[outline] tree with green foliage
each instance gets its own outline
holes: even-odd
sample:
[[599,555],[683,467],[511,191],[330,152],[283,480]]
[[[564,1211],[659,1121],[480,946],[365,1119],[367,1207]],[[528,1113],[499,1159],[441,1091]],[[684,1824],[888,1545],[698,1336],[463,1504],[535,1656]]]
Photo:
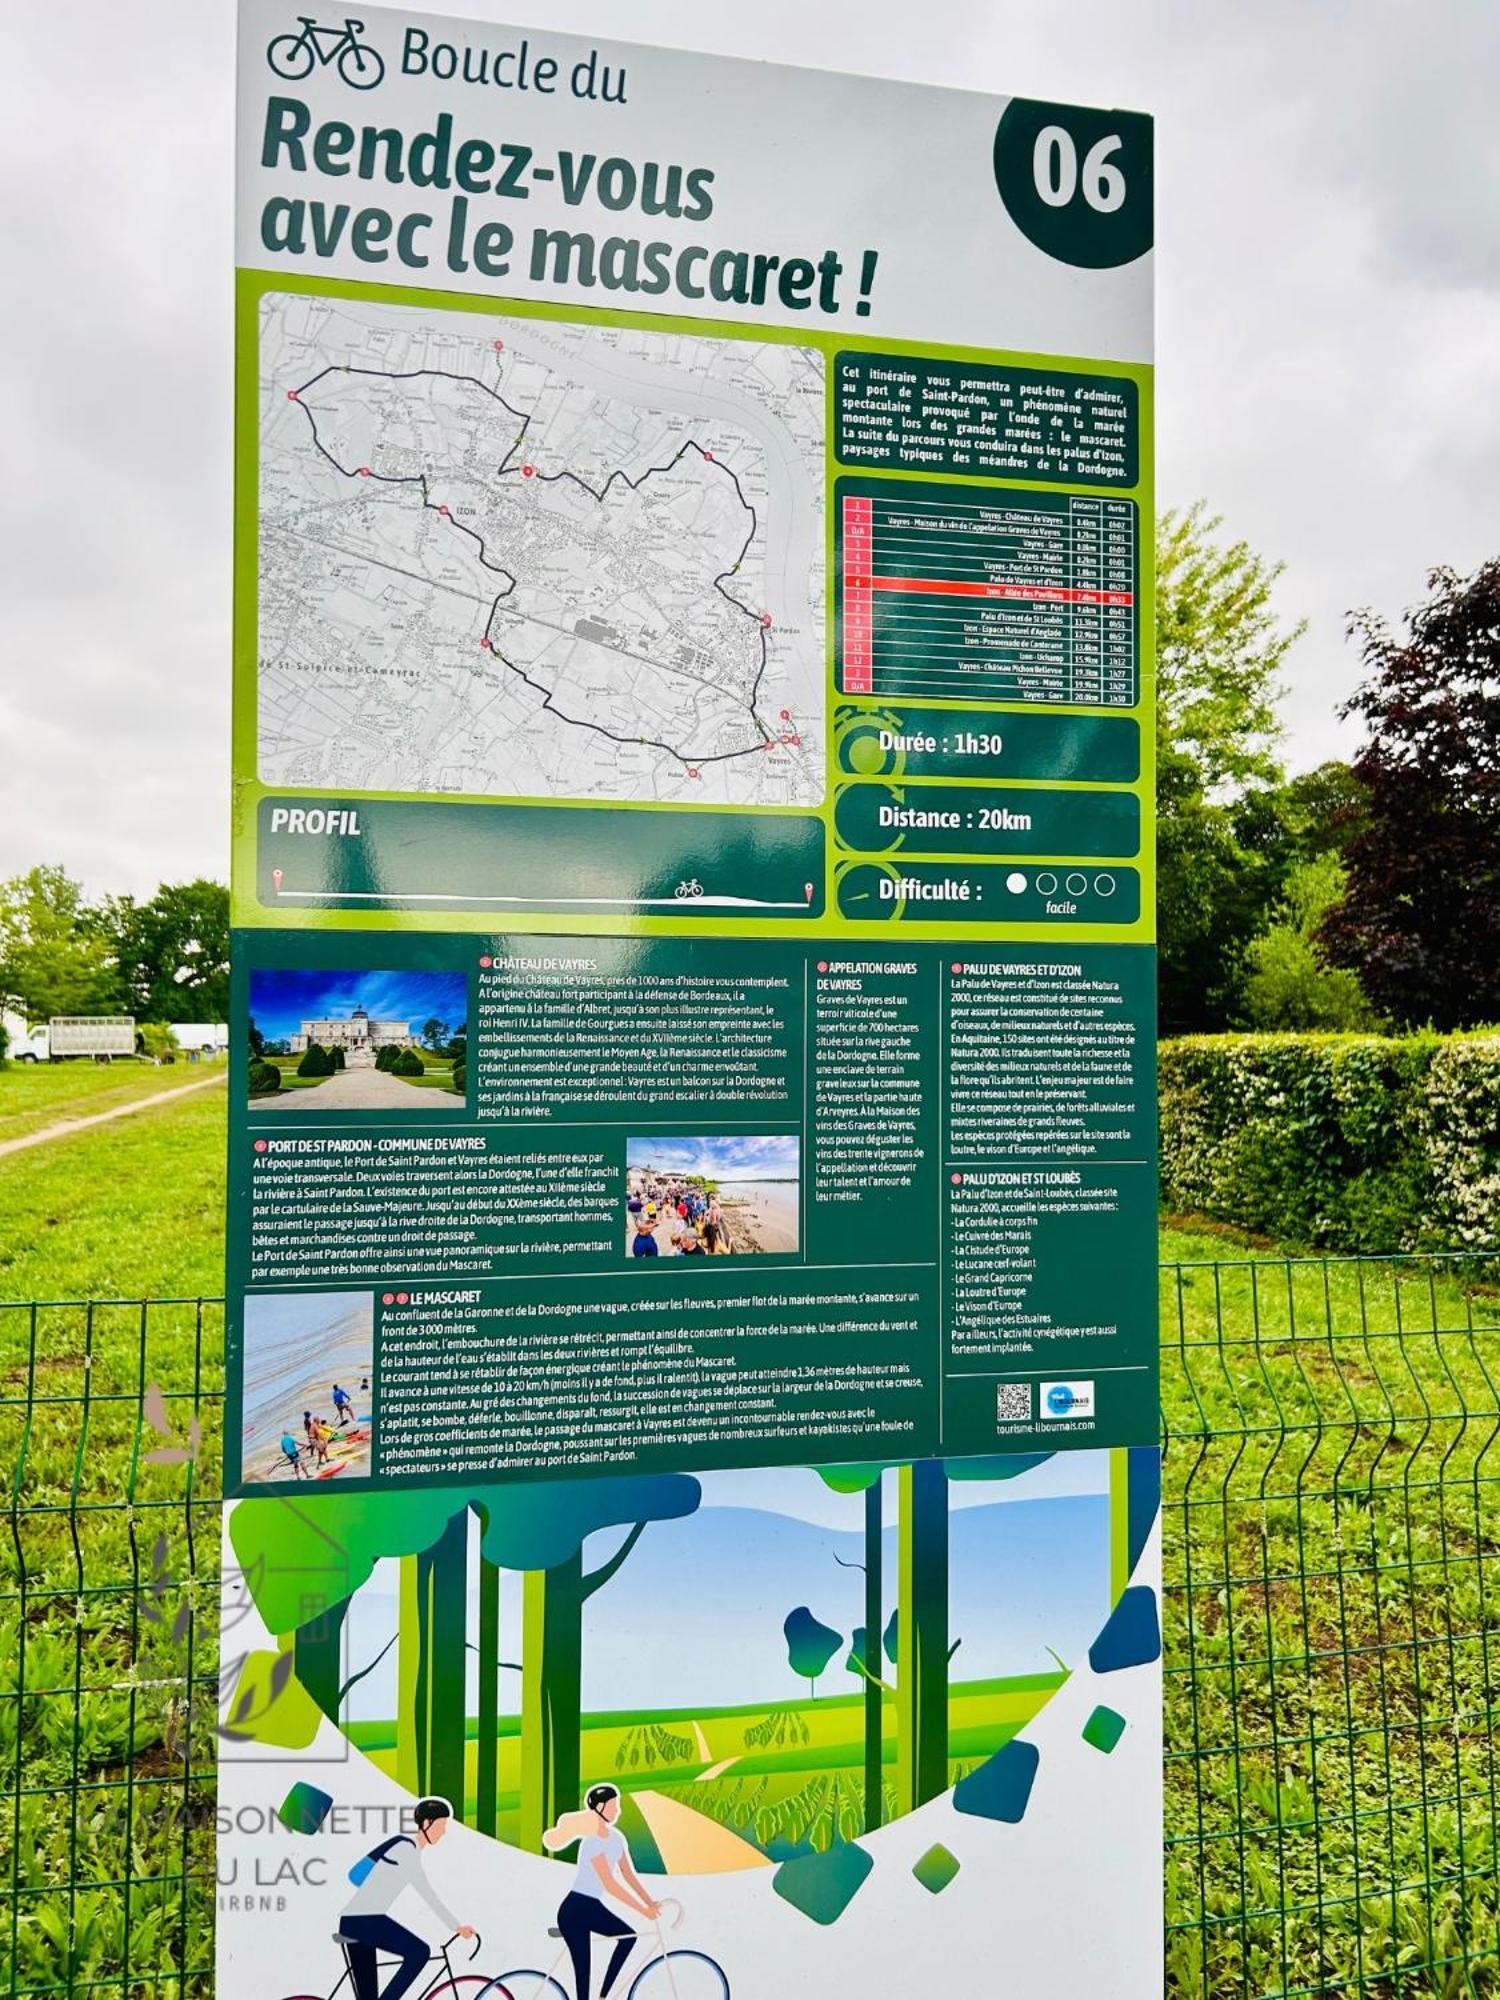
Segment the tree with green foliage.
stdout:
[[1221,520],[1200,503],[1161,515],[1156,536],[1158,843],[1158,911],[1162,1019],[1171,1031],[1222,1026],[1235,969],[1270,900],[1263,871],[1237,837],[1233,803],[1249,790],[1279,782],[1277,702],[1285,660],[1304,627],[1284,623],[1273,602],[1282,566],[1267,562],[1244,541],[1224,541]]
[[425,1067],[420,1057],[415,1050],[408,1048],[400,1051],[391,1066],[391,1073],[403,1078],[419,1077],[425,1074]]
[[1322,922],[1344,894],[1346,872],[1336,855],[1324,854],[1297,864],[1286,878],[1282,899],[1269,925],[1247,947],[1243,1003],[1246,1024],[1257,1029],[1349,1031],[1374,1029],[1380,1024],[1353,970],[1329,965],[1320,937]]
[[424,1046],[435,1053],[439,1051],[449,1032],[448,1024],[437,1017],[430,1017],[423,1025],[420,1038]]
[[1353,764],[1369,800],[1365,822],[1345,848],[1346,892],[1323,919],[1320,936],[1332,962],[1356,971],[1375,1005],[1401,1025],[1453,1030],[1500,1022],[1500,558],[1465,579],[1447,568],[1431,572],[1428,601],[1408,616],[1405,633],[1395,633],[1371,611],[1354,615],[1350,631],[1359,638],[1367,676],[1342,711],[1364,721],[1367,737]]
[[466,1062],[461,1058],[454,1062],[450,1080],[451,1089],[461,1096],[466,1094]]
[[321,1078],[332,1074],[333,1067],[330,1053],[318,1043],[310,1041],[298,1062],[297,1075],[310,1078]]
[[81,886],[61,868],[43,864],[0,884],[0,994],[14,997],[32,1022],[57,1015],[133,1011],[122,1003],[109,932],[98,911],[86,903]]
[[129,897],[111,899],[104,907],[103,920],[112,940],[125,1009],[135,1015],[170,1022],[224,1020],[228,1010],[229,900],[225,885],[200,877],[185,884],[163,884],[143,903]]
[[334,1046],[329,1052],[331,1073],[337,1073],[343,1071],[346,1067],[346,1058],[344,1048],[340,1046]]
[[258,1057],[252,1059],[249,1067],[248,1088],[250,1096],[262,1096],[280,1091],[282,1081],[281,1071],[277,1065]]

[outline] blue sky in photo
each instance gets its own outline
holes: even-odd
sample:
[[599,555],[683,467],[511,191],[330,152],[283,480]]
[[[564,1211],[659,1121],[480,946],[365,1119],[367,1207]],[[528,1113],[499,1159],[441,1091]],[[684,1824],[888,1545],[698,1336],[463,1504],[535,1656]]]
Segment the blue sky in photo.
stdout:
[[796,1135],[737,1135],[733,1136],[662,1136],[634,1137],[627,1140],[627,1166],[653,1169],[657,1172],[695,1174],[717,1180],[796,1179],[799,1172],[800,1141]]
[[418,1035],[425,1021],[435,1016],[453,1029],[467,1021],[467,979],[462,972],[424,971],[328,971],[261,967],[250,972],[250,1012],[259,1031],[269,1040],[282,1039],[297,1032],[303,1019],[346,1018],[360,1005],[372,1019],[409,1021]]

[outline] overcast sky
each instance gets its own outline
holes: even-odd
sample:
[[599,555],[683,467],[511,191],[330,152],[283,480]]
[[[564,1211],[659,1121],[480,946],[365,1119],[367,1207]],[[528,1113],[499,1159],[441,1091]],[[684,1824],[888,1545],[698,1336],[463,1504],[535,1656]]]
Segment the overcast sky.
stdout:
[[[1500,547],[1500,29],[1494,0],[1396,5],[1310,0],[1104,0],[516,0],[473,0],[449,10],[485,18],[1019,94],[1144,108],[1157,116],[1159,489],[1164,504],[1207,496],[1232,531],[1285,562],[1284,611],[1310,620],[1285,706],[1289,760],[1298,768],[1350,747],[1332,712],[1356,673],[1343,614],[1368,602],[1395,615],[1421,595],[1426,570],[1440,560],[1468,570]],[[4,309],[0,314],[0,565],[0,873],[60,860],[97,892],[227,870],[233,0],[49,0],[7,12],[0,104]]]

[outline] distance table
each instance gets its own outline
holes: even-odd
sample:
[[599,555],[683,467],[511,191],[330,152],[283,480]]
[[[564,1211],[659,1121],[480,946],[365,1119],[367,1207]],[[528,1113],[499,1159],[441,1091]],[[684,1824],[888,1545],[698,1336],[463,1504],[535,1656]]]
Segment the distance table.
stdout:
[[838,494],[840,688],[845,694],[1129,707],[1138,701],[1137,507],[1133,501],[1048,493],[990,494],[973,487],[895,486],[887,482],[843,481]]

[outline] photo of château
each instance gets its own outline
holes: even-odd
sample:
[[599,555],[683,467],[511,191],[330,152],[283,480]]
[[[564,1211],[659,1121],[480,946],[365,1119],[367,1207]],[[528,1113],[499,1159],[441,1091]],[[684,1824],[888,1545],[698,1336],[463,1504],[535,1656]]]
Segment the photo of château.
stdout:
[[430,972],[337,972],[269,967],[252,969],[248,1095],[255,1112],[404,1113],[442,1118],[463,1114],[467,1097],[467,986],[461,974]]

